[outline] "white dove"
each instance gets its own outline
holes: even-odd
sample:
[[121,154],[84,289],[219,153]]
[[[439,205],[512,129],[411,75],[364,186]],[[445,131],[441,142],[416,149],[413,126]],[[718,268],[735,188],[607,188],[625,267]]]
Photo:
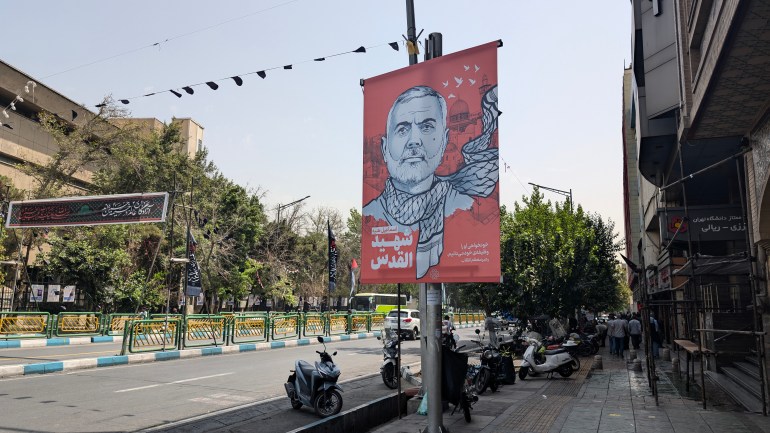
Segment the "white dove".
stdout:
[[471,68],[469,66],[465,65],[464,66],[465,71],[467,71]]
[[444,85],[442,86],[446,88],[447,86],[448,88],[449,82],[450,81],[446,81],[441,83]]
[[474,65],[475,69],[475,72],[479,72],[477,71],[481,68],[476,65]]
[[467,80],[469,81],[471,85],[475,85],[476,81],[476,80],[471,79]]
[[454,77],[454,79],[456,82],[457,83],[456,87],[461,87],[459,86],[463,83],[463,79],[462,78]]
[[452,93],[451,92],[448,96],[448,100],[449,99],[457,97]]

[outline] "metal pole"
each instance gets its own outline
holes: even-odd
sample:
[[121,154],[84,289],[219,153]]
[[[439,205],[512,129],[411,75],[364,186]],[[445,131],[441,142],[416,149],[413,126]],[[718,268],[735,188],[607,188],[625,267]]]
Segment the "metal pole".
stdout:
[[398,356],[396,359],[396,373],[399,377],[398,382],[397,392],[398,398],[398,416],[400,420],[402,416],[401,408],[402,402],[401,392],[402,394],[401,381],[401,364],[400,360],[401,350],[401,341],[400,337],[401,333],[401,287],[402,289],[401,283],[397,283],[397,310],[398,314],[397,327],[397,352]]
[[428,404],[428,425],[425,433],[438,433],[443,431],[443,413],[441,393],[441,373],[442,369],[440,340],[441,334],[441,284],[431,283],[426,285],[426,314],[422,320],[424,328],[423,338],[426,348],[426,357],[427,364],[423,364],[423,378],[429,395]]
[[743,186],[743,178],[741,170],[740,161],[736,158],[736,168],[743,221],[746,226],[745,237],[747,252],[747,261],[750,266],[751,272],[749,276],[749,282],[752,295],[752,302],[755,308],[752,308],[753,318],[753,330],[755,333],[755,341],[757,356],[759,359],[759,371],[762,397],[763,407],[763,416],[767,416],[767,402],[768,398],[767,393],[767,380],[765,366],[764,333],[760,334],[758,333],[762,328],[762,319],[758,308],[756,308],[759,300],[757,296],[758,290],[756,286],[758,284],[757,279],[756,264],[752,239],[752,228],[753,224],[749,225],[749,217],[746,208],[746,203],[749,198],[745,198]]
[[413,44],[414,49],[411,53],[407,50],[409,54],[409,65],[415,65],[418,61],[416,50],[417,42],[415,19],[414,10],[414,0],[406,0],[407,26],[407,40]]

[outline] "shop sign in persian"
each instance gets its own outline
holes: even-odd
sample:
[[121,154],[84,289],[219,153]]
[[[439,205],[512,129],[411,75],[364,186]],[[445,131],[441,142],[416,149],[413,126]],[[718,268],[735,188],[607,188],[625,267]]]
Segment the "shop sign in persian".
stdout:
[[149,223],[165,221],[168,203],[168,193],[149,193],[100,196],[86,196],[10,202],[5,227],[12,228],[101,225],[110,224]]

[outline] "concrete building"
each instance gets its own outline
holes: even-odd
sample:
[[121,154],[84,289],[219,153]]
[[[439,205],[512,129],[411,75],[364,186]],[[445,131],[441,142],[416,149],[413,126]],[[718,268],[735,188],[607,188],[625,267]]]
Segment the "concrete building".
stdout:
[[633,10],[632,54],[631,79],[624,80],[624,152],[627,246],[635,300],[659,318],[664,341],[675,348],[684,348],[686,343],[677,344],[675,340],[688,340],[719,355],[704,364],[707,386],[720,385],[749,410],[767,412],[766,343],[761,333],[770,323],[770,304],[767,300],[767,250],[770,246],[770,200],[767,185],[770,174],[770,3],[761,1],[679,0],[632,0]]
[[[59,149],[55,138],[41,128],[38,118],[39,113],[47,112],[56,116],[72,129],[81,126],[93,118],[96,114],[9,64],[0,61],[0,109],[5,109],[0,114],[0,174],[10,179],[14,187],[23,190],[32,190],[36,181],[19,169],[19,165],[45,165]],[[203,127],[190,118],[172,119],[172,123],[179,123],[182,138],[181,147],[192,159],[203,148]],[[164,123],[154,118],[123,118],[111,120],[115,128],[130,125],[146,133],[161,132]],[[87,168],[76,173],[68,180],[72,195],[88,195],[93,172]],[[2,287],[0,291],[0,310],[10,307],[12,288]],[[33,249],[30,263],[34,260],[35,250]]]

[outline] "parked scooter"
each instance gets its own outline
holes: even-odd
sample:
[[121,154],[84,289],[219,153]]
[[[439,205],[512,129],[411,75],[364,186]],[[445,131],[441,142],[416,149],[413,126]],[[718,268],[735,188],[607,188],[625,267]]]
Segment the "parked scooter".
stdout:
[[377,339],[382,340],[384,344],[383,349],[383,363],[381,367],[381,376],[386,386],[392,389],[397,389],[400,378],[398,370],[398,363],[400,354],[398,349],[399,337],[395,331],[387,329],[387,336],[383,338],[378,335]]
[[[303,404],[312,407],[319,416],[326,417],[339,413],[342,407],[343,402],[340,392],[342,388],[336,383],[341,373],[339,369],[332,360],[332,356],[328,354],[323,337],[319,336],[318,341],[324,345],[324,352],[315,351],[320,355],[321,361],[315,363],[315,367],[303,360],[295,360],[295,368],[285,384],[285,388],[293,409],[300,409]],[[336,350],[332,355],[337,356]]]
[[447,375],[447,386],[443,394],[444,398],[455,406],[452,412],[452,415],[458,409],[462,410],[466,422],[471,423],[471,413],[472,407],[478,400],[473,383],[473,380],[477,372],[474,366],[468,364],[468,355],[459,351],[465,346],[459,346],[454,351],[443,345],[442,350],[442,366],[445,370]]
[[539,341],[531,338],[527,340],[529,345],[523,356],[523,361],[519,369],[519,378],[523,380],[530,374],[548,374],[549,379],[555,371],[563,377],[568,377],[572,375],[575,370],[579,370],[580,366],[578,359],[572,356],[566,349],[562,348],[554,350],[545,350]]

